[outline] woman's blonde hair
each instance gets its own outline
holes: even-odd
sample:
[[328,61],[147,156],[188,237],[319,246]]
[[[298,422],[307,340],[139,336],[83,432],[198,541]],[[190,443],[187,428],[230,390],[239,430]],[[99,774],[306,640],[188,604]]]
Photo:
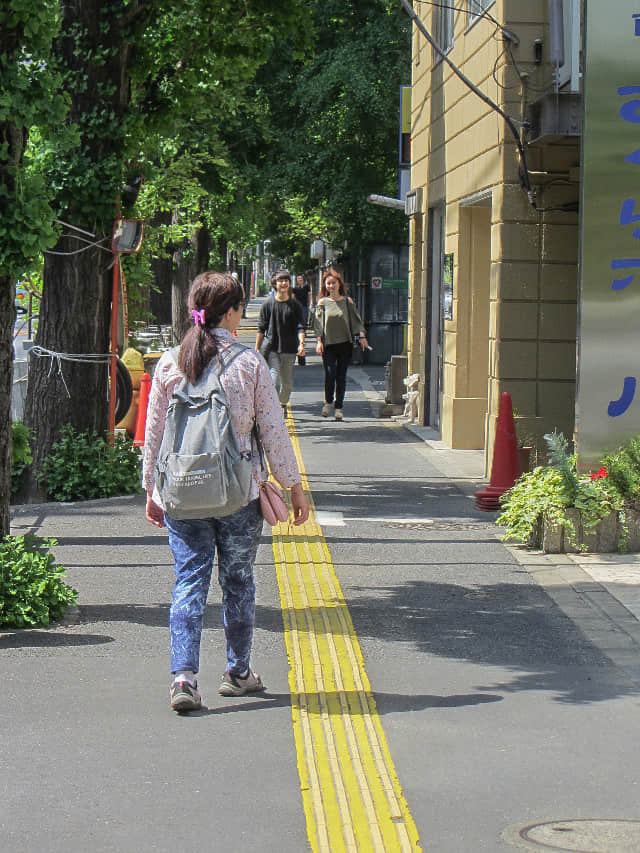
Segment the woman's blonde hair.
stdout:
[[319,298],[328,296],[328,292],[326,286],[326,279],[330,277],[335,278],[339,284],[339,294],[346,297],[346,287],[342,276],[334,268],[328,268],[322,276]]

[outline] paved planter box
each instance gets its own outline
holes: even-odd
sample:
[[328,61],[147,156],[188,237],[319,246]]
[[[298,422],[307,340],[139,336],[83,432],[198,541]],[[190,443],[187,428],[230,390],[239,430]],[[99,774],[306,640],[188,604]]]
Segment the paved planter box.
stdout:
[[640,551],[640,511],[629,508],[625,509],[627,533],[625,543],[624,529],[616,513],[612,513],[601,521],[592,532],[587,533],[584,529],[580,512],[574,508],[568,508],[565,515],[573,523],[575,531],[575,539],[565,527],[553,523],[546,518],[540,521],[534,534],[527,543],[529,547],[542,549],[546,553],[560,553],[575,552],[579,550],[597,553],[610,553],[622,550],[629,553]]

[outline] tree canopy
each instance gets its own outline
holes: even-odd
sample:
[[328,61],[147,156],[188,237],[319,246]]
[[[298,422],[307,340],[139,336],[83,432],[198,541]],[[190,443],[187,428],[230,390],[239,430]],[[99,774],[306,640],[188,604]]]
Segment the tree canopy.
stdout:
[[11,0],[0,5],[0,171],[0,538],[9,532],[9,505],[11,486],[11,402],[13,371],[13,331],[15,319],[15,282],[55,240],[52,224],[53,214],[46,182],[33,168],[28,153],[31,128],[59,123],[65,116],[65,103],[55,71],[51,67],[51,45],[59,22],[58,5],[50,0]]
[[[409,22],[392,0],[296,0],[231,2],[202,0],[64,0],[5,0],[0,13],[3,79],[9,84],[0,99],[0,273],[14,283],[38,254],[45,252],[39,345],[55,353],[103,353],[107,352],[111,279],[108,239],[126,178],[141,175],[145,181],[134,213],[149,223],[142,256],[129,262],[130,284],[152,282],[154,259],[165,257],[175,279],[184,260],[189,275],[197,263],[226,262],[225,248],[241,251],[269,236],[280,255],[296,259],[297,268],[305,268],[310,241],[318,236],[337,245],[359,248],[374,240],[403,240],[406,226],[402,217],[366,204],[367,193],[397,194],[398,91],[410,74]],[[36,470],[64,421],[79,429],[106,427],[105,368],[61,361],[65,369],[51,372],[49,363],[31,361],[26,417],[36,432]],[[53,221],[58,219],[97,235],[87,240]],[[194,241],[201,232],[208,240]]]
[[367,204],[366,195],[374,193],[398,197],[398,133],[400,85],[410,83],[410,26],[398,3],[381,0],[366,2],[307,0],[313,23],[313,52],[302,59],[285,49],[277,51],[260,73],[257,92],[267,102],[274,138],[265,162],[266,186],[273,195],[272,208],[280,208],[284,222],[284,237],[291,238],[305,221],[316,233],[339,245],[358,249],[378,240],[401,241],[406,238],[406,223],[400,216]]

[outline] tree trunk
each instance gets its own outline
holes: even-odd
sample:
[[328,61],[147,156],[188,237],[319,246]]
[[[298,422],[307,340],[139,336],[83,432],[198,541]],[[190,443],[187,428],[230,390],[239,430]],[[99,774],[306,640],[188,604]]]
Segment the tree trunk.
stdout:
[[[106,354],[109,350],[109,327],[112,272],[109,268],[111,256],[103,251],[92,249],[75,256],[59,256],[48,253],[45,257],[44,288],[40,311],[40,319],[35,344],[53,353],[42,358],[31,355],[25,415],[25,422],[38,435],[33,450],[32,476],[25,490],[31,498],[40,499],[42,494],[36,482],[44,458],[48,455],[64,424],[70,423],[79,431],[89,429],[101,432],[107,428],[108,400],[108,365],[66,359],[67,354]],[[63,237],[56,246],[56,251],[69,251],[71,241]]]
[[[80,252],[78,241],[64,235],[45,257],[43,292],[36,344],[53,354],[39,358],[31,354],[24,422],[34,430],[33,463],[23,490],[26,498],[40,500],[43,492],[37,483],[44,457],[48,456],[62,426],[69,421],[77,430],[92,429],[102,433],[107,427],[108,365],[67,360],[66,354],[107,354],[109,341],[112,254],[94,246]],[[74,123],[79,136],[75,161],[70,162],[60,219],[97,234],[98,241],[109,233],[116,214],[121,176],[118,165],[124,155],[124,119],[130,96],[128,70],[133,48],[130,39],[124,37],[120,27],[126,23],[108,10],[102,0],[65,0],[62,30],[54,51],[71,76],[69,123]],[[129,6],[129,14],[134,14],[143,7],[134,0]],[[99,62],[91,59],[93,53],[103,57]]]
[[186,259],[184,250],[180,249],[174,253],[174,267],[171,291],[172,323],[172,334],[174,344],[180,344],[190,324],[190,319],[188,315],[187,300],[190,285],[195,275],[195,265],[193,261]]
[[[6,267],[0,277],[0,539],[10,534],[10,525],[12,434],[12,416],[11,403],[13,380],[13,334],[16,316],[15,305],[15,278]],[[19,190],[13,170],[21,166],[27,138],[26,129],[9,120],[0,122],[0,141],[6,146],[0,161],[0,220]],[[0,54],[7,55],[15,54],[23,38],[22,30],[6,28],[0,35]],[[8,239],[17,239],[13,234]]]
[[15,287],[13,278],[0,276],[0,539],[9,534],[9,507],[11,495],[11,401],[13,374],[13,330],[15,322]]
[[187,298],[192,281],[199,273],[205,271],[208,267],[210,247],[210,238],[208,230],[203,227],[194,232],[190,243],[174,252],[174,272],[171,291],[172,307],[172,331],[174,342],[180,343],[192,321],[188,313]]
[[[172,257],[152,257],[151,264],[154,285],[149,294],[150,311],[158,325],[166,325],[171,324],[171,301]],[[149,223],[150,228],[171,225],[171,214],[162,212]]]

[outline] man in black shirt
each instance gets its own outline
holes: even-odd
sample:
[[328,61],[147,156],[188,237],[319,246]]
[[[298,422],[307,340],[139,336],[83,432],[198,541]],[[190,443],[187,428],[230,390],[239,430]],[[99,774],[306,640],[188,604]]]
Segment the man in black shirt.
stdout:
[[310,285],[306,282],[303,275],[296,275],[296,284],[292,289],[293,297],[301,304],[303,311],[303,321],[306,329],[308,325],[311,289]]
[[256,350],[260,351],[261,345],[266,336],[270,349],[267,359],[271,374],[283,408],[286,408],[293,386],[293,367],[297,355],[304,356],[305,346],[305,329],[301,304],[291,296],[291,277],[288,270],[282,269],[275,273],[276,294],[268,298],[262,306],[258,321],[258,332],[256,338]]

